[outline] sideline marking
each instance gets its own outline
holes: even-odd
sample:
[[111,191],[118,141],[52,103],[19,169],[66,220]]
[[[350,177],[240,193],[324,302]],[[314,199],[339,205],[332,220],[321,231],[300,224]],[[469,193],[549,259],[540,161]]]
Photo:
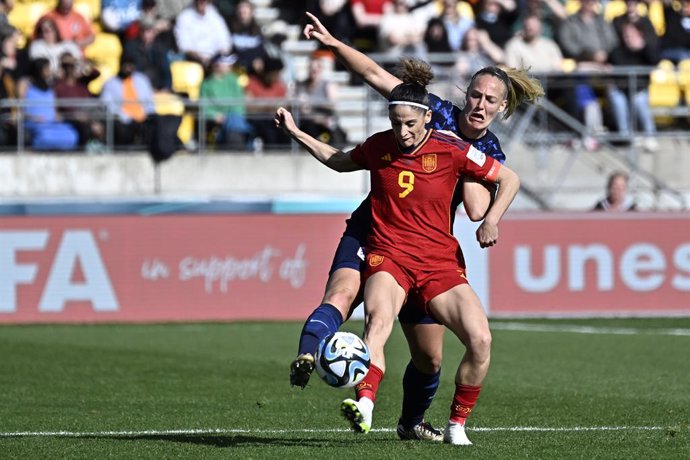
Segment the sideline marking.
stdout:
[[[63,437],[67,438],[98,437],[134,437],[157,436],[192,435],[241,434],[278,434],[301,433],[330,433],[351,432],[351,429],[266,429],[262,430],[246,429],[172,429],[170,430],[113,431],[76,432],[72,431],[30,431],[0,432],[0,438],[21,437]],[[627,431],[640,430],[645,431],[662,430],[666,428],[657,426],[595,426],[591,427],[483,427],[467,428],[468,431],[485,432],[498,432],[502,431],[523,432],[575,432],[598,431]],[[395,432],[395,429],[383,428],[370,430],[374,432]]]
[[617,328],[589,326],[567,325],[554,325],[538,324],[515,322],[500,322],[496,323],[490,323],[490,328],[496,330],[520,331],[529,332],[563,332],[585,334],[635,335],[652,335],[675,336],[690,336],[690,329],[672,328],[649,329],[633,328]]

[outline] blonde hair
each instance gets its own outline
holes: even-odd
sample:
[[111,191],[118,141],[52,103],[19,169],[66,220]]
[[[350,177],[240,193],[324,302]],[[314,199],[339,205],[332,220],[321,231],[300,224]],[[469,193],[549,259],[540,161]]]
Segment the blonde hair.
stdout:
[[533,77],[528,74],[528,69],[519,69],[500,66],[489,66],[481,69],[473,75],[468,86],[471,87],[477,77],[481,75],[491,75],[501,80],[506,87],[506,93],[507,105],[502,117],[506,119],[512,115],[520,104],[524,102],[529,103],[534,103],[540,97],[544,95],[544,90],[539,80]]

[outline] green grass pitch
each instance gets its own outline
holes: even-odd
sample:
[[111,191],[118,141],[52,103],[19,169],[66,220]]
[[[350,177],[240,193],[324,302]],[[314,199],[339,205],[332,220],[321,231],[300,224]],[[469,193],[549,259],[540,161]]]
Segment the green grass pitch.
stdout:
[[[690,459],[690,318],[492,321],[494,340],[491,368],[476,408],[467,424],[472,447],[398,441],[394,431],[400,408],[402,375],[409,353],[397,325],[386,349],[388,367],[374,415],[374,431],[366,435],[351,434],[338,412],[340,400],[352,395],[351,391],[331,389],[315,376],[305,390],[289,388],[288,366],[295,353],[301,323],[262,322],[219,324],[0,326],[0,458],[195,458],[290,459],[296,458],[423,459],[468,458]],[[453,376],[463,350],[455,338],[447,332],[441,388],[426,418],[437,426],[444,426],[453,390]],[[362,322],[349,322],[343,328],[361,334]]]

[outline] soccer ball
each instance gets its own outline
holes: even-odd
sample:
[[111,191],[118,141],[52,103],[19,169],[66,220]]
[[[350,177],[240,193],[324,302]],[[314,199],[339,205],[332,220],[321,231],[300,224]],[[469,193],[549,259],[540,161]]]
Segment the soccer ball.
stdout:
[[370,356],[368,348],[361,338],[351,332],[336,332],[323,339],[316,350],[315,361],[317,373],[328,385],[338,388],[352,388],[362,380],[368,372],[370,364]]

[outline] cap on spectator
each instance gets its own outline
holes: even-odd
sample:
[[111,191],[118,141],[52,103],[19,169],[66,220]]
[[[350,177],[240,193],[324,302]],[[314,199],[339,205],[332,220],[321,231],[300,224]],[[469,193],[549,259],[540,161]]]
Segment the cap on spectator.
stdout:
[[218,54],[213,57],[211,61],[211,65],[234,65],[238,59],[237,55],[233,54]]

